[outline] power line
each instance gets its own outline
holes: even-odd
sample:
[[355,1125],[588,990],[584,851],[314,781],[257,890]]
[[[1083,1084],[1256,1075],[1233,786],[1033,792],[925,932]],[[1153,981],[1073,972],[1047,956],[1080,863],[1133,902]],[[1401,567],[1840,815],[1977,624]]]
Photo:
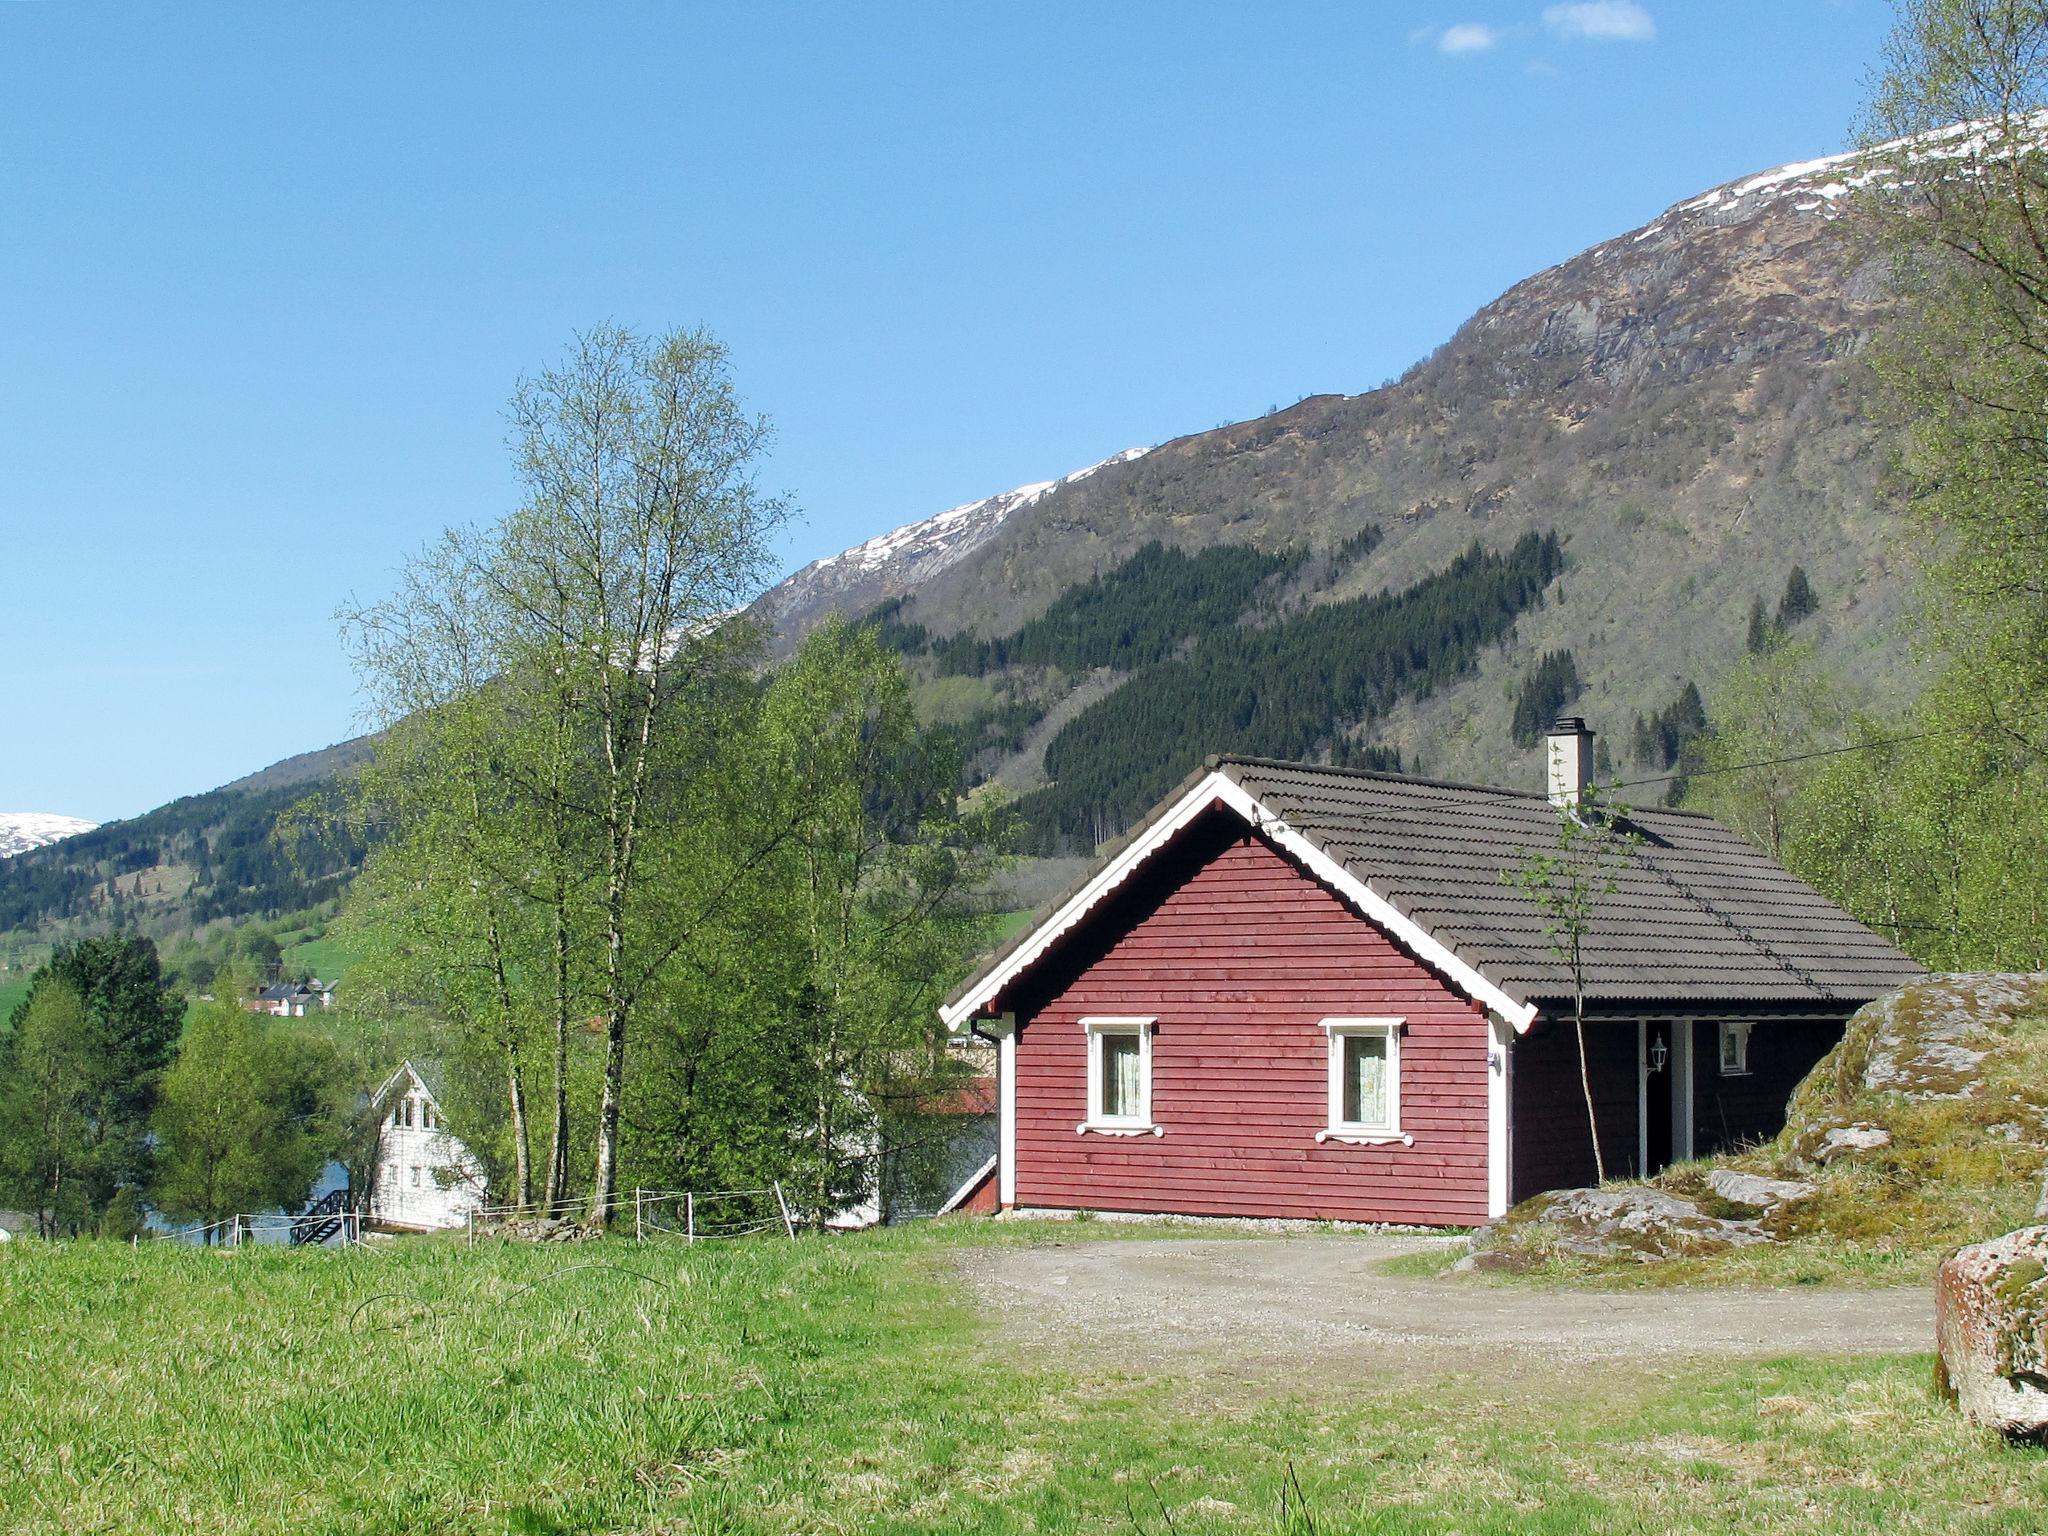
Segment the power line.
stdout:
[[[1872,750],[1954,735],[1980,734],[1984,728],[1977,726],[1957,726],[1747,763],[1714,767],[1676,770],[1670,773],[1607,785],[1605,789],[1616,790],[1720,774],[1744,772],[1762,768],[1786,765],[1851,753]],[[2018,720],[2030,720],[2048,716],[2048,708],[2012,717]]]

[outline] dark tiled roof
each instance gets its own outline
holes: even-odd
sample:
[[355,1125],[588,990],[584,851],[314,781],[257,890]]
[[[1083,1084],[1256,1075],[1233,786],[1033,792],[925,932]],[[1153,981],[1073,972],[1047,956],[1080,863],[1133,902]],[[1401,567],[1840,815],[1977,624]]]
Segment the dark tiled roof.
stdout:
[[[1613,891],[1597,903],[1582,952],[1588,999],[1598,1003],[1830,1005],[1868,1001],[1924,973],[1918,965],[1736,834],[1699,813],[1631,809],[1625,823],[1641,840],[1625,850]],[[1555,847],[1558,814],[1543,795],[1306,764],[1217,757],[1107,854],[1112,857],[1212,770],[1226,774],[1271,812],[1510,996],[1526,1004],[1570,998],[1571,971],[1551,950],[1536,901],[1504,878],[1530,854]],[[963,997],[1030,935],[1027,929],[954,995]],[[1058,911],[1073,893],[1044,910]]]
[[[1623,854],[1613,892],[1595,904],[1582,962],[1589,997],[1605,1001],[1867,1001],[1923,973],[1920,967],[1738,835],[1703,815],[1669,810],[1630,810],[1626,824],[1641,839]],[[1571,972],[1551,951],[1536,902],[1504,879],[1528,854],[1555,847],[1558,814],[1544,796],[1376,774],[1246,759],[1218,759],[1214,765],[1502,989],[1524,1001],[1570,996]]]

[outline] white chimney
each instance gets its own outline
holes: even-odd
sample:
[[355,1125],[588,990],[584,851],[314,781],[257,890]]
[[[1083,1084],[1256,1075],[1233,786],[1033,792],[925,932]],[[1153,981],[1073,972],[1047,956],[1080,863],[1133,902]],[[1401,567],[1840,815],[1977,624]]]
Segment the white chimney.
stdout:
[[1546,747],[1547,791],[1550,802],[1559,807],[1577,804],[1586,786],[1591,762],[1593,733],[1581,717],[1567,716],[1555,720],[1547,732]]

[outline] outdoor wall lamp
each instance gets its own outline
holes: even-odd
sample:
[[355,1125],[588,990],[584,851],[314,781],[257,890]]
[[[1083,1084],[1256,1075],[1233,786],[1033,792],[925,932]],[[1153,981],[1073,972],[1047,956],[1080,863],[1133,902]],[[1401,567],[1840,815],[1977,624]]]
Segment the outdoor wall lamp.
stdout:
[[1669,1049],[1664,1039],[1660,1036],[1652,1041],[1649,1052],[1649,1056],[1652,1072],[1660,1072],[1665,1068],[1669,1055]]

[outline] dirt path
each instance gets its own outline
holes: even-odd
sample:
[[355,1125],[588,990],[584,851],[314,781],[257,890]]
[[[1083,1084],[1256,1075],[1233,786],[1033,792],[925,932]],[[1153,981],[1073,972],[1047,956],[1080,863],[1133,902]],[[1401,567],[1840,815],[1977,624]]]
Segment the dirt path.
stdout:
[[1728,1290],[1609,1292],[1499,1285],[1452,1279],[1403,1279],[1372,1272],[1377,1261],[1430,1248],[1433,1240],[1353,1235],[1233,1239],[1084,1239],[1044,1247],[963,1249],[959,1261],[980,1305],[1018,1347],[1078,1365],[1170,1373],[1387,1375],[1417,1379],[1488,1365],[1515,1374],[1588,1362],[1817,1353],[1916,1352],[1932,1348],[1932,1297],[1925,1291]]

